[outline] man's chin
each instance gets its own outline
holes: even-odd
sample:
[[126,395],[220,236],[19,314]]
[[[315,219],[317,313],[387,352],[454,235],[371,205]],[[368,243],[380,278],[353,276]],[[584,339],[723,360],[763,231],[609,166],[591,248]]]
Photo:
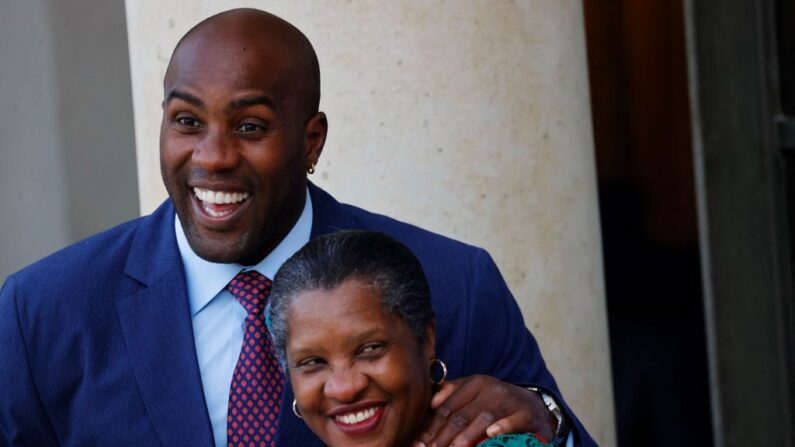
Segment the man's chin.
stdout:
[[240,263],[241,255],[228,246],[219,246],[215,244],[196,243],[196,244],[191,243],[191,247],[198,256],[207,261],[215,263]]
[[210,262],[217,263],[236,263],[247,265],[247,262],[252,256],[243,249],[246,248],[245,236],[237,234],[206,234],[202,231],[194,228],[185,228],[185,234],[189,244],[194,253],[203,259]]

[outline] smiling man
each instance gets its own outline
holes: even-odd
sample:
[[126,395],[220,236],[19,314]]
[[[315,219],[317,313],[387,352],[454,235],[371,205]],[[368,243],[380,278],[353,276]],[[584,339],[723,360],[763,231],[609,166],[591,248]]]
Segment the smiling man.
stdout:
[[595,445],[562,398],[496,266],[484,251],[339,202],[306,180],[321,155],[328,127],[326,116],[319,111],[320,77],[316,54],[304,34],[282,19],[261,11],[240,8],[211,17],[190,30],[177,45],[165,76],[160,146],[162,176],[170,198],[151,215],[121,225],[61,251],[9,277],[0,298],[0,445],[256,445],[313,446],[321,443],[292,411],[293,393],[273,355],[262,313],[276,269],[311,238],[342,229],[370,229],[388,233],[408,246],[419,259],[428,279],[437,320],[438,357],[447,363],[452,381],[433,398],[434,415],[418,441],[430,445],[472,446],[487,434],[530,431],[559,444]]
[[165,97],[161,136],[161,169],[163,178],[192,249],[202,258],[216,262],[233,262],[252,265],[263,259],[288,233],[298,219],[304,206],[307,183],[306,168],[316,164],[326,136],[326,117],[318,109],[320,95],[318,66],[315,54],[306,38],[289,25],[273,17],[271,24],[263,26],[264,15],[257,20],[252,11],[227,14],[204,22],[182,39],[169,64],[164,83]]

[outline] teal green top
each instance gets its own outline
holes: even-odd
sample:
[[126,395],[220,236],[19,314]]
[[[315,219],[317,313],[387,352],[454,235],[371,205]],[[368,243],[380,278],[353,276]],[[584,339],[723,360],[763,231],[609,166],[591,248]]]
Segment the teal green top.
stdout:
[[551,443],[544,443],[537,438],[536,438],[534,434],[509,434],[505,435],[501,435],[490,438],[476,445],[476,447],[552,447],[555,445]]

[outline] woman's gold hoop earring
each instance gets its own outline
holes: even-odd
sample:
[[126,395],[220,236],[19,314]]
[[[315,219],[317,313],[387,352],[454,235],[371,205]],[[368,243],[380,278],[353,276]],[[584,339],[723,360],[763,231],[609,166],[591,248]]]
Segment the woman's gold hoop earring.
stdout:
[[[446,364],[440,359],[436,358],[431,362],[431,383],[435,385],[441,385],[446,380],[448,372]],[[434,380],[433,368],[434,364],[438,364],[441,369],[442,374],[440,379]]]
[[297,406],[297,402],[296,399],[294,399],[292,405],[292,410],[296,416],[300,419],[304,419],[303,418],[298,410]]
[[307,173],[311,175],[312,174],[314,174],[315,170],[315,165],[313,162],[307,169]]

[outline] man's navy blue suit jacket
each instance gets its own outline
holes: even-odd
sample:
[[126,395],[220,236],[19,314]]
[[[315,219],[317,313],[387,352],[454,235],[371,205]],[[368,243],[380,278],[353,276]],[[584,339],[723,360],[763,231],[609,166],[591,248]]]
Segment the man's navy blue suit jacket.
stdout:
[[[194,342],[182,263],[174,233],[174,207],[168,200],[151,215],[124,224],[70,246],[10,276],[0,292],[0,445],[131,446],[212,446],[214,441],[203,395]],[[536,342],[525,327],[519,309],[493,261],[485,251],[342,203],[310,184],[314,217],[312,237],[342,229],[370,229],[388,233],[408,246],[419,258],[429,280],[437,323],[438,356],[447,363],[451,378],[478,373],[488,374],[515,384],[536,385],[553,391],[561,402],[556,384],[546,368]],[[294,397],[288,386],[280,415],[278,435],[279,445],[300,447],[322,445],[289,408]],[[595,445],[572,413],[566,409],[574,422],[576,445]]]

